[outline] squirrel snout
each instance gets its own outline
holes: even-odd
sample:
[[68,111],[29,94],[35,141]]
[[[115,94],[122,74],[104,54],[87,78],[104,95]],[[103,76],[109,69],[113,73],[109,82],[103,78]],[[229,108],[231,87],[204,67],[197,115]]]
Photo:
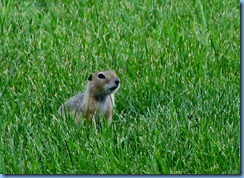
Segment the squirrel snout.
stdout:
[[116,85],[119,85],[120,81],[118,78],[115,82]]
[[110,83],[109,87],[108,87],[110,91],[112,91],[116,90],[119,86],[120,81],[121,80],[117,79],[112,83]]

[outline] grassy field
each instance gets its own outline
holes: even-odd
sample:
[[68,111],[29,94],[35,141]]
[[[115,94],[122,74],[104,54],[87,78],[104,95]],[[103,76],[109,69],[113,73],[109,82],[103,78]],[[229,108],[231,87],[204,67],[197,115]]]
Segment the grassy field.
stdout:
[[[80,1],[76,0],[58,1],[11,1],[1,0],[0,5],[0,102],[1,138],[0,172],[4,174],[196,174],[240,174],[240,1],[209,1],[205,0],[183,1],[169,0],[141,1],[137,0],[115,1]],[[71,118],[61,118],[57,112],[60,105],[70,97],[84,90],[90,72],[114,69],[121,81],[121,86],[116,95],[116,107],[114,111],[114,121],[109,128],[104,121],[100,129],[82,122],[80,125],[76,125]]]

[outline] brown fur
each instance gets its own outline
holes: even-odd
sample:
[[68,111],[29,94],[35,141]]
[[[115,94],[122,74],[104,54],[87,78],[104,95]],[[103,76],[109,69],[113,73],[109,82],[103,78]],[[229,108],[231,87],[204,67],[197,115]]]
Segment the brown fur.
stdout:
[[103,72],[92,73],[88,78],[88,83],[85,92],[77,95],[71,98],[62,105],[60,107],[58,111],[61,114],[69,114],[78,120],[82,116],[86,118],[88,121],[93,122],[91,121],[99,122],[101,115],[104,115],[108,122],[112,122],[112,110],[114,103],[114,99],[113,95],[117,90],[119,88],[119,84],[120,80],[116,75],[114,71],[101,71]]

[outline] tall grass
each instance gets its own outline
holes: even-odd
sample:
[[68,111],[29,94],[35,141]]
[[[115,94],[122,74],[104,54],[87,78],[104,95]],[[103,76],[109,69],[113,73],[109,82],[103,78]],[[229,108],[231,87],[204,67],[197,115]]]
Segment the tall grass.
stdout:
[[[0,172],[4,174],[196,174],[240,174],[240,40],[239,36],[240,22],[240,8],[239,1],[208,1],[204,0],[186,1],[75,1],[3,1],[0,4],[0,97],[1,141]],[[83,123],[77,126],[71,118],[61,118],[57,113],[58,107],[67,99],[85,89],[88,75],[92,72],[114,69],[121,80],[121,86],[116,95],[116,105],[113,124],[108,127],[104,121],[101,128]]]

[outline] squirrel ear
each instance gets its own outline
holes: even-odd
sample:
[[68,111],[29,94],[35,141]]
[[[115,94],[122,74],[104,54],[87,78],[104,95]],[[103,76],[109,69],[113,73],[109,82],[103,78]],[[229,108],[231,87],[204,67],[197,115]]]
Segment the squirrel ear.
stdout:
[[90,74],[90,76],[88,78],[89,81],[93,80],[92,79],[92,74]]

